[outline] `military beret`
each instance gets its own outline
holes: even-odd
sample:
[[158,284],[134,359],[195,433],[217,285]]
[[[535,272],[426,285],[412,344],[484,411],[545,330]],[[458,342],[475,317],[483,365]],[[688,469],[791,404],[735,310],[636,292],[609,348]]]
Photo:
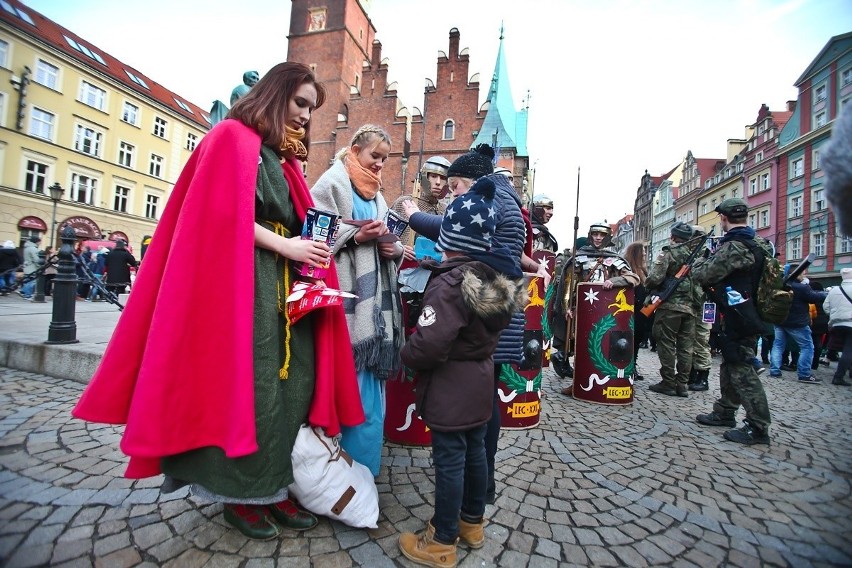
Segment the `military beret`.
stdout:
[[734,218],[744,217],[748,212],[748,205],[742,198],[730,198],[722,201],[715,209],[715,211],[728,217],[736,217]]

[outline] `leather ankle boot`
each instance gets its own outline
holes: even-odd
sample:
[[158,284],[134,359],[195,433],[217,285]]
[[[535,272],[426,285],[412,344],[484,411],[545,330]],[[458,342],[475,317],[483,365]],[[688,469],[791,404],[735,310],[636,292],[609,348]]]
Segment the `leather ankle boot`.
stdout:
[[700,370],[696,371],[696,378],[695,383],[688,386],[688,389],[694,391],[705,391],[709,390],[709,369],[707,370]]
[[485,543],[484,526],[484,522],[482,519],[477,523],[470,523],[460,518],[459,523],[459,538],[461,542],[473,549],[478,549],[483,547]]
[[429,522],[425,530],[418,534],[410,533],[402,533],[399,538],[399,547],[404,556],[415,563],[436,568],[455,568],[457,561],[456,546],[458,539],[452,544],[443,544],[435,540],[435,527]]

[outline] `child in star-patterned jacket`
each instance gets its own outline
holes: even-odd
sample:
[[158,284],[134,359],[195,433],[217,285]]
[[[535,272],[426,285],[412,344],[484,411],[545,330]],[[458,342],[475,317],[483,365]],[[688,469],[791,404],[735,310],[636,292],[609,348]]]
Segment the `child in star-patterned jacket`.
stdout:
[[473,548],[484,546],[483,518],[488,475],[484,442],[487,423],[491,416],[493,389],[493,357],[500,333],[509,323],[513,312],[522,308],[526,300],[525,286],[503,275],[505,264],[512,262],[507,249],[493,249],[492,242],[496,221],[493,203],[495,187],[491,180],[481,177],[469,191],[452,202],[444,213],[437,248],[444,256],[442,263],[426,260],[422,266],[432,272],[423,301],[423,308],[414,333],[400,352],[403,362],[420,374],[416,388],[418,412],[432,431],[433,460],[435,469],[435,513],[424,531],[418,534],[403,533],[398,545],[405,556],[418,563],[434,566],[455,566],[456,544],[460,538]]

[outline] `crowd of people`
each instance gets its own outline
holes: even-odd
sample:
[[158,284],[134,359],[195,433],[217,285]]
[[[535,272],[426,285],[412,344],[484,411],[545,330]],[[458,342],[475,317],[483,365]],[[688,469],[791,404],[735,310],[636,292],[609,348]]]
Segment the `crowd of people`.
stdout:
[[[317,524],[316,516],[289,497],[288,486],[294,482],[292,452],[299,429],[304,423],[322,429],[376,476],[380,470],[385,409],[385,383],[403,364],[417,373],[417,411],[431,431],[435,484],[434,513],[422,531],[401,534],[398,546],[408,559],[428,566],[455,566],[457,545],[484,546],[484,506],[495,501],[495,457],[500,430],[497,387],[502,366],[522,363],[527,286],[524,274],[551,278],[546,266],[533,259],[534,250],[560,251],[547,225],[553,213],[553,200],[537,195],[526,209],[512,183],[512,171],[496,169],[493,149],[483,144],[452,161],[431,156],[420,170],[420,195],[403,197],[389,207],[383,198],[381,174],[394,142],[381,126],[361,125],[311,189],[307,187],[300,162],[308,158],[311,114],[325,102],[325,89],[307,65],[284,63],[275,66],[234,103],[227,116],[202,139],[179,177],[104,358],[72,414],[88,421],[126,424],[120,448],[130,457],[126,476],[137,479],[165,473],[164,492],[188,485],[193,495],[222,504],[225,521],[252,539],[272,539],[284,528],[306,531]],[[705,289],[727,285],[751,296],[750,274],[757,257],[741,241],[760,241],[746,225],[742,200],[726,200],[717,208],[727,233],[715,251],[696,262],[689,280],[649,318],[637,319],[633,358],[641,341],[655,336],[662,370],[654,392],[675,396],[708,388],[710,322],[704,317]],[[699,228],[677,223],[671,245],[648,269],[644,243],[633,243],[624,257],[612,248],[609,224],[593,223],[583,244],[562,253],[550,286],[554,300],[547,310],[560,374],[570,375],[574,339],[570,331],[577,300],[570,290],[579,282],[599,282],[603,290],[634,289],[637,308],[651,300],[660,284],[706,238]],[[738,405],[746,407],[746,427],[726,432],[724,437],[740,443],[768,443],[769,411],[754,365],[757,335],[738,333],[725,303],[720,400],[698,422],[732,427]],[[291,321],[286,302],[294,282],[301,280],[349,293],[342,301]],[[313,207],[340,217],[340,228],[332,243],[301,238],[306,214]],[[212,264],[221,268],[215,285],[198,289],[185,283],[208,272]],[[389,210],[401,214],[410,225],[400,236],[388,229]],[[202,226],[220,229],[220,247],[204,246]],[[852,329],[852,314],[833,290],[827,295],[833,309],[847,310],[845,325]],[[329,268],[322,280],[303,276],[302,266]],[[408,285],[411,303],[404,311],[399,282]],[[97,270],[112,274],[111,251]],[[841,363],[848,365],[852,350],[846,348]],[[402,317],[416,305],[411,322]]]

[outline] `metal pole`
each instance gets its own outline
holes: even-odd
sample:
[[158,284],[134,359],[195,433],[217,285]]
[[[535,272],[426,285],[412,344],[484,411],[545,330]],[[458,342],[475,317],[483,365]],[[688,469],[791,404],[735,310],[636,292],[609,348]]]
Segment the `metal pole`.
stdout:
[[52,222],[52,233],[50,243],[50,247],[56,247],[56,217],[58,200],[53,199]]
[[59,261],[53,287],[53,304],[52,319],[49,328],[47,344],[64,344],[77,343],[75,314],[77,281],[75,269],[75,261],[73,253],[73,247],[76,240],[76,233],[70,225],[65,225],[60,233],[62,244],[58,254]]
[[38,252],[38,273],[35,290],[32,301],[35,303],[45,303],[45,280],[44,269],[46,262],[46,252],[42,250]]

